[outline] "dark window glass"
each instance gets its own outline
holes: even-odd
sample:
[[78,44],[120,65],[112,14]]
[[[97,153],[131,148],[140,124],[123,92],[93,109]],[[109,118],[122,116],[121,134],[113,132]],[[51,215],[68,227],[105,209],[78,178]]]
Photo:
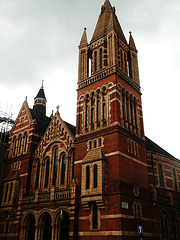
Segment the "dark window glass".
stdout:
[[107,104],[103,103],[103,120],[106,120],[106,105]]
[[5,195],[4,202],[6,202],[8,190],[9,184],[7,182],[6,186]]
[[177,185],[176,172],[174,167],[172,170],[173,176],[174,188],[177,192]]
[[62,159],[62,163],[61,176],[61,184],[64,184],[65,180],[65,176],[66,162],[66,158],[65,154],[63,154]]
[[94,55],[94,72],[98,71],[97,70],[97,52],[95,50]]
[[158,164],[158,167],[159,179],[160,186],[164,187],[164,180],[163,171],[162,164]]
[[98,229],[98,211],[97,204],[95,203],[93,203],[92,208],[93,222],[93,229]]
[[97,104],[97,120],[99,123],[100,119],[100,101],[98,99]]
[[12,191],[13,183],[11,182],[10,186],[9,197],[8,201],[12,200],[11,199]]
[[58,148],[55,148],[54,153],[54,159],[53,174],[53,186],[55,186],[56,185],[57,171],[58,155]]
[[94,188],[98,187],[97,186],[97,165],[95,163],[94,168]]
[[89,189],[90,187],[90,168],[88,165],[86,168],[86,189]]
[[37,165],[36,174],[36,179],[35,186],[35,190],[38,188],[39,182],[40,166],[40,162],[38,161]]
[[103,64],[102,59],[103,59],[102,54],[102,48],[100,48],[100,69],[102,69],[102,62]]
[[91,124],[94,124],[94,108],[92,108],[91,111]]
[[45,180],[44,188],[47,188],[48,187],[49,173],[49,168],[50,162],[49,157],[46,162],[46,167]]

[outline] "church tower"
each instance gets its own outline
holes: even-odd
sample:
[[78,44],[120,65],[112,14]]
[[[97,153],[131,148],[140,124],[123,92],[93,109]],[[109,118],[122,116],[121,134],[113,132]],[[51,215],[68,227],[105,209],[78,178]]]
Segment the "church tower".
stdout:
[[[76,137],[75,172],[75,176],[81,184],[81,202],[84,210],[91,211],[91,216],[103,213],[99,210],[104,208],[108,209],[108,205],[114,204],[111,194],[115,194],[116,200],[120,202],[121,194],[121,187],[129,184],[135,187],[136,191],[141,187],[148,190],[148,180],[145,141],[142,110],[140,84],[139,77],[137,50],[131,32],[128,43],[125,37],[120,24],[116,15],[115,8],[111,6],[109,0],[105,0],[90,43],[88,43],[87,36],[85,27],[79,46],[79,69],[77,91],[77,114]],[[91,230],[101,228],[96,218],[92,217],[92,221],[90,225]],[[120,213],[120,208],[116,211]]]

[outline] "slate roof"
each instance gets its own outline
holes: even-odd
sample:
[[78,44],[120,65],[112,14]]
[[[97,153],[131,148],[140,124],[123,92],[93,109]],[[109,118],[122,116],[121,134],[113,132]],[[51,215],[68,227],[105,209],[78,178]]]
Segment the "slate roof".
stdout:
[[166,151],[162,148],[147,137],[145,137],[146,147],[146,149],[155,153],[156,153],[169,157],[174,158],[174,156],[173,156]]
[[45,122],[40,121],[40,120],[35,113],[35,112],[34,110],[29,108],[32,118],[33,119],[35,119],[37,123],[36,127],[36,131],[42,135],[45,131],[49,124],[51,120],[51,118],[46,116],[45,118]]
[[74,137],[76,133],[76,127],[73,125],[65,121],[64,121],[67,126],[73,135]]
[[46,99],[43,87],[41,87],[36,97],[35,96],[35,100],[37,98],[42,98]]

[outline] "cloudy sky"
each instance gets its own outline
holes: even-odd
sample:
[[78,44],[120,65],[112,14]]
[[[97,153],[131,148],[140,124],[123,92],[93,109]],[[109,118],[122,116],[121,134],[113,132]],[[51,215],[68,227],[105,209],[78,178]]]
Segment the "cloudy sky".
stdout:
[[[65,1],[61,0],[0,0],[0,111],[13,112],[13,119],[15,119],[27,95],[29,106],[32,107],[34,98],[41,86],[42,79],[44,79],[44,86],[47,99],[47,114],[50,115],[52,110],[56,111],[56,106],[60,104],[60,113],[62,118],[70,123],[75,124],[76,118],[76,91],[78,71],[78,46],[85,26],[87,28],[88,40],[90,41],[104,0],[69,0]],[[179,109],[180,99],[179,95],[180,79],[180,0],[111,0],[111,4],[116,7],[116,13],[120,22],[125,35],[128,40],[130,31],[132,31],[138,52],[144,118],[145,134],[162,147],[176,157],[180,159],[180,116]]]

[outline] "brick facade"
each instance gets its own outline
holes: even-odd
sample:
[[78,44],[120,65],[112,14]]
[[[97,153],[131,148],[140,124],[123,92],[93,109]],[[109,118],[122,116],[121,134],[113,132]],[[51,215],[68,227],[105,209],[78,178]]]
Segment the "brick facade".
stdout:
[[[115,8],[111,6],[109,0],[105,0],[91,41],[88,43],[85,28],[79,46],[79,67],[77,91],[77,115],[76,128],[62,119],[57,105],[57,111],[50,118],[46,117],[46,99],[42,85],[35,99],[33,109],[29,108],[27,100],[25,100],[9,136],[1,195],[0,220],[0,238],[5,240],[51,240],[68,240],[122,239],[126,240],[143,239],[180,239],[180,162],[149,139],[144,134],[143,117],[139,76],[137,50],[131,32],[128,43],[123,33],[115,12]],[[138,233],[138,226],[143,228],[143,233]]]

